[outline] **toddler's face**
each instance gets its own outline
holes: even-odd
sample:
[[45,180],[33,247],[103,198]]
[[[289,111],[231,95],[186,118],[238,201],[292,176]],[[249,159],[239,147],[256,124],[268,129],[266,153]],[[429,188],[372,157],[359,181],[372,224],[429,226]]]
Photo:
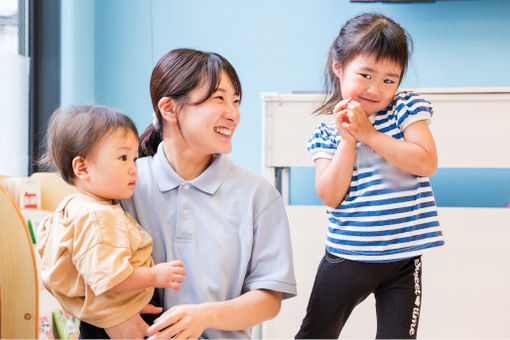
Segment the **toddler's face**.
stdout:
[[90,153],[86,158],[88,170],[89,178],[85,188],[91,195],[103,200],[108,200],[113,199],[117,200],[129,198],[133,193],[136,185],[137,175],[137,168],[135,162],[138,155],[138,141],[136,136],[132,131],[121,128],[117,128],[116,130],[101,139],[92,149]]
[[346,99],[350,98],[360,104],[368,116],[383,110],[391,104],[398,87],[402,70],[400,66],[392,61],[387,59],[376,60],[375,55],[358,55],[342,67],[338,62],[333,62],[333,69],[340,81],[342,97]]

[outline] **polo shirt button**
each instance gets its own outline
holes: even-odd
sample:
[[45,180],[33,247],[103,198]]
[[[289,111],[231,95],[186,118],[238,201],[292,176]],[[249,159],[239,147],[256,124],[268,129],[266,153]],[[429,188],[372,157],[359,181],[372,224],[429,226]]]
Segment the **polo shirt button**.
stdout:
[[189,214],[189,211],[186,209],[183,209],[182,213],[185,217],[186,216]]
[[190,189],[190,185],[186,183],[185,185],[184,183],[184,190],[189,190]]

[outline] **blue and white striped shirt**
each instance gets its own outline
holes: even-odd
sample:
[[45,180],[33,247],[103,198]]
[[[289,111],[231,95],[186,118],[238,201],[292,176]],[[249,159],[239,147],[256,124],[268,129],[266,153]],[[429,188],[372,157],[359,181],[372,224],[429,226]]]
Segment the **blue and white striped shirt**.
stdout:
[[[389,163],[367,146],[359,142],[356,146],[356,156],[350,188],[343,202],[337,208],[328,208],[329,224],[326,243],[327,251],[337,256],[352,260],[366,262],[385,262],[401,260],[421,255],[425,250],[445,244],[439,223],[436,203],[428,177],[417,176],[401,171]],[[433,113],[430,103],[417,94],[409,92],[402,92],[397,94],[388,108],[369,117],[374,126],[378,131],[397,139],[404,140],[403,130],[412,123],[423,119],[429,122]],[[327,124],[321,123],[314,131],[308,142],[308,150],[314,160],[320,158],[332,159],[341,140],[334,122]]]

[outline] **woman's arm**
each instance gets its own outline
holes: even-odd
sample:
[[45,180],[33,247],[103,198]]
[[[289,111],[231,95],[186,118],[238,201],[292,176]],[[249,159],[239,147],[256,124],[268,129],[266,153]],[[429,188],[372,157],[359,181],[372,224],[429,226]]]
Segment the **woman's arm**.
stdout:
[[172,337],[181,338],[198,338],[206,328],[212,328],[222,330],[241,330],[249,328],[261,322],[275,317],[278,313],[281,306],[282,294],[271,290],[253,290],[231,300],[218,302],[212,302],[193,305],[178,305],[171,308],[164,313],[155,322],[148,330],[149,335],[157,334],[157,338],[163,338],[167,339]]
[[273,318],[279,313],[282,299],[282,293],[269,290],[253,290],[242,295],[237,298],[227,301],[210,303],[209,308],[211,315],[211,328],[226,330],[241,330],[249,328],[259,323]]

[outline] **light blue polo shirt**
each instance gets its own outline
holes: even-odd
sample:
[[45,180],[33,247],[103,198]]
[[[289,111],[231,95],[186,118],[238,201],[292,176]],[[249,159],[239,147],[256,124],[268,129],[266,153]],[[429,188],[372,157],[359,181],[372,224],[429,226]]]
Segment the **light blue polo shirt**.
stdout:
[[[224,155],[219,155],[199,177],[191,181],[185,181],[175,172],[166,159],[162,142],[154,156],[140,158],[137,162],[139,176],[135,193],[130,199],[122,201],[123,206],[154,239],[153,256],[156,263],[180,260],[184,262],[187,273],[179,291],[168,289],[158,293],[164,297],[163,306],[165,310],[175,305],[230,300],[252,290],[267,289],[282,292],[285,299],[296,295],[296,285],[294,276],[291,245],[288,222],[282,199],[279,193],[260,175],[238,166]],[[236,332],[206,329],[202,336],[208,338],[249,338],[249,330]]]

